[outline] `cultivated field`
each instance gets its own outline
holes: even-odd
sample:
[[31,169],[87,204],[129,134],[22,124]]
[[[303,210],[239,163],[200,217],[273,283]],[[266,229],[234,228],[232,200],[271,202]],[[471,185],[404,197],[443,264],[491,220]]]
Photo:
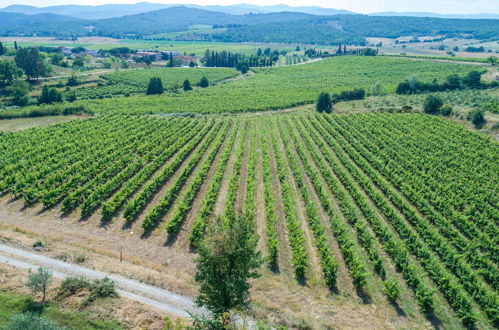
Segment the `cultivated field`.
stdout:
[[431,81],[435,79],[442,81],[452,72],[463,76],[475,68],[471,66],[446,63],[428,62],[405,59],[374,57],[343,56],[303,65],[290,66],[273,68],[255,68],[256,74],[247,77],[229,84],[221,84],[208,88],[173,95],[169,94],[149,97],[137,97],[101,100],[82,103],[97,113],[132,113],[199,112],[204,113],[254,111],[285,108],[300,105],[314,103],[320,91],[338,92],[355,88],[364,88],[368,90],[377,83],[381,84],[387,92],[394,92],[396,85],[415,73],[420,81]]
[[167,68],[150,68],[148,69],[138,69],[119,71],[101,75],[104,80],[100,85],[87,87],[83,86],[75,90],[76,96],[80,99],[110,98],[122,95],[139,94],[144,94],[147,88],[150,78],[155,77],[159,77],[162,81],[164,89],[179,89],[187,78],[194,87],[200,81],[202,77],[206,77],[211,83],[216,83],[222,80],[231,78],[239,74],[235,69],[221,68]]
[[259,237],[259,248],[266,258],[271,277],[281,274],[295,278],[299,285],[318,287],[329,295],[357,295],[366,303],[378,299],[393,285],[401,287],[401,298],[390,304],[378,302],[412,318],[425,316],[429,322],[451,328],[473,325],[483,328],[498,326],[498,231],[499,213],[497,195],[499,146],[490,139],[441,118],[418,114],[367,114],[323,115],[304,111],[300,113],[262,114],[235,117],[199,116],[193,118],[144,116],[102,116],[13,133],[1,132],[0,191],[40,213],[58,211],[66,217],[76,217],[104,228],[115,227],[139,233],[143,240],[160,239],[171,249],[187,252],[199,243],[209,222],[231,214],[243,212],[254,215],[254,228]]

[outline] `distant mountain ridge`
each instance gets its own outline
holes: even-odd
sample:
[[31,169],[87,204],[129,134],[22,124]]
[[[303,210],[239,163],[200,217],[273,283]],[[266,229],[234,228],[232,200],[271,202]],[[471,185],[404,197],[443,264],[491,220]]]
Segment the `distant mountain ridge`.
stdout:
[[110,4],[93,6],[75,5],[67,5],[43,7],[38,7],[27,5],[13,5],[0,9],[0,12],[20,13],[30,15],[45,13],[51,13],[55,14],[75,17],[81,19],[99,19],[116,18],[128,15],[140,14],[173,7],[182,6],[206,10],[221,12],[234,15],[242,15],[252,13],[261,13],[292,12],[319,15],[351,14],[352,12],[344,10],[339,10],[314,6],[295,7],[284,5],[261,6],[249,4],[238,4],[225,6],[217,5],[210,5],[204,6],[189,4],[163,4],[144,2],[133,4]]
[[117,18],[91,20],[87,19],[70,21],[61,23],[55,21],[48,23],[41,22],[36,25],[21,25],[9,26],[1,31],[4,35],[27,35],[50,36],[56,35],[77,36],[92,34],[114,37],[141,36],[167,32],[187,31],[193,25],[210,25],[231,26],[261,24],[308,19],[318,16],[295,12],[288,12],[236,15],[183,6],[177,6],[144,13],[124,16]]
[[[219,5],[209,5],[205,6],[190,4],[165,4],[145,2],[141,2],[134,4],[109,4],[92,6],[78,5],[66,5],[43,7],[38,7],[27,5],[13,5],[0,9],[0,12],[20,13],[29,15],[49,13],[66,16],[70,16],[81,19],[100,19],[115,18],[124,16],[144,13],[179,6],[183,6],[226,13],[228,14],[239,15],[255,13],[296,12],[315,15],[326,16],[341,14],[354,14],[353,12],[346,10],[327,8],[316,6],[301,6],[295,7],[284,4],[264,6],[243,3],[225,6]],[[499,19],[499,14],[481,13],[483,14],[443,14],[427,12],[399,12],[387,11],[368,14],[371,16],[402,16],[425,17],[448,18],[475,19]]]
[[40,24],[52,22],[62,22],[73,21],[77,18],[67,16],[59,15],[51,13],[42,13],[31,15],[16,13],[0,12],[0,28],[12,26],[25,25]]
[[[491,19],[458,19],[403,16],[375,16],[355,14],[317,15],[295,12],[254,13],[239,15],[185,6],[176,6],[148,12],[107,19],[74,19],[70,17],[53,14],[40,14],[30,15],[0,12],[5,18],[0,26],[0,34],[6,36],[60,36],[64,37],[85,36],[103,36],[119,38],[139,38],[171,32],[189,31],[195,25],[207,25],[223,29],[203,34],[197,33],[197,39],[237,42],[273,42],[296,43],[333,44],[339,43],[362,44],[366,37],[381,37],[394,38],[402,36],[414,36],[443,35],[449,37],[473,37],[483,40],[496,40],[499,36],[499,20]],[[281,9],[278,5],[275,9]]]
[[443,18],[466,19],[499,19],[499,14],[482,13],[480,14],[442,14],[427,12],[388,12],[381,12],[368,14],[371,16],[399,16],[422,17]]

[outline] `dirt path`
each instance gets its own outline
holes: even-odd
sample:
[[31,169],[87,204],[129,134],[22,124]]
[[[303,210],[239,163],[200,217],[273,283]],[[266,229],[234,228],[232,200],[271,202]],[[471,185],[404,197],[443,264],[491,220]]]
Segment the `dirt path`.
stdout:
[[98,279],[106,276],[116,282],[119,288],[119,294],[133,300],[149,305],[173,315],[181,317],[189,317],[188,312],[194,312],[199,313],[204,311],[195,307],[193,301],[188,297],[179,295],[170,291],[155,287],[130,279],[120,276],[102,272],[48,257],[18,249],[2,244],[0,244],[0,262],[5,263],[19,268],[32,269],[39,267],[43,267],[52,271],[55,277],[63,279],[69,276],[81,276],[92,279]]

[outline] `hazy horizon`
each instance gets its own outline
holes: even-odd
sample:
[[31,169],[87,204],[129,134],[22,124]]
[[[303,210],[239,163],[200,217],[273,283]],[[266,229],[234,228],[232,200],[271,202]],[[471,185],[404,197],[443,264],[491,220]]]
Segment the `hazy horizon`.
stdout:
[[[388,0],[378,1],[360,0],[356,1],[342,0],[329,1],[325,0],[293,0],[289,1],[275,0],[253,0],[249,1],[233,0],[212,0],[208,1],[198,0],[186,0],[170,1],[152,0],[144,2],[167,4],[185,4],[208,5],[220,5],[224,6],[244,3],[254,5],[260,5],[262,6],[284,4],[292,6],[318,6],[326,8],[343,9],[359,13],[370,13],[391,11],[396,12],[428,12],[440,14],[499,14],[499,1],[495,0],[421,0],[417,2],[405,0]],[[115,4],[134,4],[142,1],[132,0],[86,0],[83,4],[82,1],[60,0],[0,0],[0,9],[12,5],[29,5],[38,7],[42,7],[73,4],[74,5],[92,5]]]

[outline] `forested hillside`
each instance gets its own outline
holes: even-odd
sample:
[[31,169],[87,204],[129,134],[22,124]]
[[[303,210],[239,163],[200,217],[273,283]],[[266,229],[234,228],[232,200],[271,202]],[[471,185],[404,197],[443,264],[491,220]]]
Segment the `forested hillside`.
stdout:
[[37,14],[35,15],[30,15],[15,13],[0,12],[0,29],[3,28],[13,26],[19,26],[39,24],[57,22],[61,22],[72,21],[76,19],[73,17],[66,16],[48,13]]
[[[499,19],[443,19],[430,17],[379,17],[366,15],[333,15],[333,16],[316,16],[297,12],[237,15],[183,6],[177,6],[136,15],[123,16],[118,18],[100,19],[100,20],[69,20],[63,16],[53,15],[48,24],[46,19],[37,20],[37,16],[25,16],[25,20],[20,19],[16,21],[8,20],[9,15],[22,15],[22,14],[3,13],[7,19],[0,20],[0,35],[14,35],[60,36],[63,35],[77,36],[139,37],[169,32],[179,32],[193,29],[191,27],[197,25],[224,27],[228,30],[196,35],[198,41],[201,35],[205,40],[218,40],[227,42],[282,42],[282,43],[340,44],[340,43],[363,44],[365,37],[395,38],[400,36],[446,36],[446,37],[466,37],[466,38],[493,39],[499,35]],[[29,24],[26,22],[26,17],[29,17]]]

